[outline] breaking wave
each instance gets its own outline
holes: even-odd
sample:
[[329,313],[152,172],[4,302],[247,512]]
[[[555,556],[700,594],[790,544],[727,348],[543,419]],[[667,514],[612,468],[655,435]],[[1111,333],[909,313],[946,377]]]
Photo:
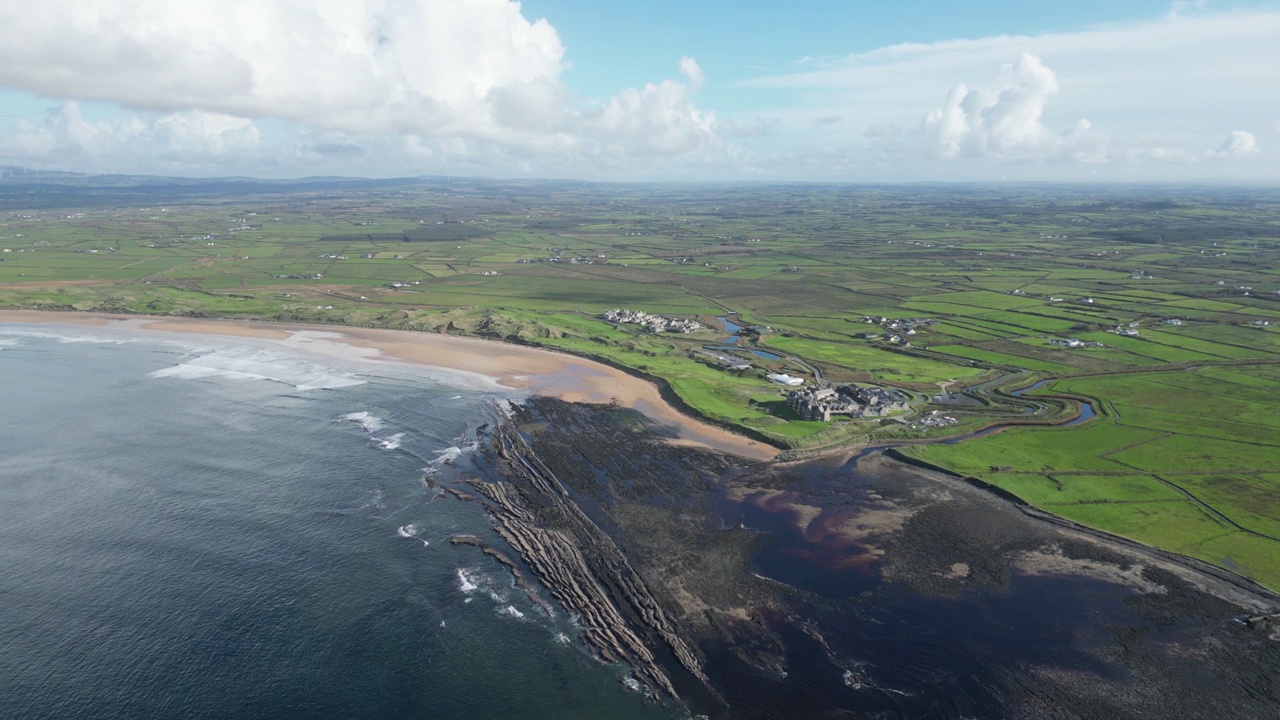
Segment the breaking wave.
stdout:
[[340,417],[338,420],[357,424],[367,433],[371,434],[386,427],[383,419],[366,411],[360,411],[346,414]]
[[21,344],[22,340],[29,338],[46,339],[54,340],[61,344],[100,344],[119,345],[126,344],[128,340],[92,335],[70,335],[54,332],[47,332],[36,330],[5,330],[0,336],[0,346],[13,346]]
[[419,532],[419,528],[412,524],[408,524],[400,527],[397,530],[397,536],[404,538],[410,538],[419,540],[425,548],[430,545],[430,542],[418,536]]
[[459,590],[465,594],[469,594],[480,587],[467,572],[460,568],[455,570],[459,580]]
[[461,446],[453,446],[435,451],[436,456],[430,463],[428,467],[423,469],[426,472],[433,473],[440,467],[446,465],[451,465],[464,454],[477,450],[479,446],[475,441]]
[[199,379],[220,378],[241,381],[251,380],[268,381],[289,385],[298,390],[333,389],[362,385],[366,382],[352,374],[328,368],[298,359],[252,348],[219,349],[196,357],[180,364],[150,373],[153,378]]
[[397,433],[385,438],[372,437],[371,440],[377,444],[381,449],[390,451],[400,449],[404,435],[404,433]]

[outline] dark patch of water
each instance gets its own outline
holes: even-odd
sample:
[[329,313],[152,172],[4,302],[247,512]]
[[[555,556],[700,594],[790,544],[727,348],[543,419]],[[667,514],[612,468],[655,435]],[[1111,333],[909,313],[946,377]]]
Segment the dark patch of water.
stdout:
[[725,316],[717,316],[717,320],[721,322],[727,332],[734,334],[738,333],[742,328],[742,326],[732,322]]
[[1090,402],[1081,402],[1080,415],[1076,418],[1064,424],[1064,426],[1072,426],[1080,424],[1094,418],[1096,414],[1094,407]]
[[877,548],[870,543],[851,538],[838,531],[841,523],[857,512],[857,506],[838,507],[817,513],[804,503],[804,498],[791,493],[753,495],[741,500],[723,497],[717,499],[716,503],[723,527],[752,530],[762,534],[760,548],[753,560],[755,573],[800,589],[835,598],[851,597],[874,589],[879,583]]
[[733,717],[755,720],[820,717],[929,718],[1004,718],[1026,685],[1016,681],[1021,668],[1037,666],[1113,680],[1125,677],[1124,667],[1085,651],[1109,637],[1111,627],[1135,626],[1143,622],[1128,602],[1132,591],[1088,578],[1016,576],[1005,593],[972,595],[956,599],[932,598],[892,588],[837,606],[814,604],[793,609],[808,620],[799,625],[781,616],[766,615],[766,623],[785,649],[784,676],[749,667],[725,647],[714,652],[709,666],[733,703]]

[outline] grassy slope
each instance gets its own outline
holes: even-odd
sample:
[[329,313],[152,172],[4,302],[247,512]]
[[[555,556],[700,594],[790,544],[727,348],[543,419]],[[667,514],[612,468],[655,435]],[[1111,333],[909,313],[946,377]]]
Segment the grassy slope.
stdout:
[[[782,392],[761,377],[767,369],[803,373],[801,365],[756,359],[757,370],[735,375],[698,361],[695,349],[722,334],[658,337],[596,320],[599,311],[618,306],[707,318],[729,311],[779,330],[761,345],[821,366],[830,377],[925,387],[943,380],[976,381],[986,365],[1009,366],[1063,379],[1053,388],[1100,398],[1106,418],[1076,429],[1014,429],[959,445],[919,448],[920,457],[988,480],[1063,516],[1238,569],[1280,588],[1274,543],[1280,463],[1273,418],[1280,375],[1275,366],[1236,366],[1230,362],[1280,358],[1280,329],[1252,324],[1264,318],[1279,324],[1280,206],[1267,194],[1244,198],[1185,195],[1156,216],[1143,208],[1145,198],[1067,188],[1013,192],[978,189],[766,188],[704,191],[625,188],[547,189],[531,186],[423,188],[185,199],[181,202],[86,199],[61,211],[25,209],[26,190],[8,194],[0,184],[0,287],[0,306],[274,319],[455,331],[534,343],[590,356],[665,380],[680,401],[703,416],[765,435],[784,446],[818,446],[857,438],[905,436],[897,424],[804,423],[778,407]],[[930,316],[941,322],[911,339],[917,350],[909,354],[859,337],[880,328],[859,322],[863,315]],[[1048,338],[1068,336],[1101,341],[1106,348],[1067,350],[1049,347]],[[1142,323],[1139,338],[1123,338],[1105,331],[1130,320]],[[984,413],[948,409],[965,429],[983,423]],[[546,263],[580,256],[608,264]],[[1152,373],[1174,364],[1194,371]],[[1130,280],[1137,267],[1154,278]],[[391,281],[420,284],[393,291]]]

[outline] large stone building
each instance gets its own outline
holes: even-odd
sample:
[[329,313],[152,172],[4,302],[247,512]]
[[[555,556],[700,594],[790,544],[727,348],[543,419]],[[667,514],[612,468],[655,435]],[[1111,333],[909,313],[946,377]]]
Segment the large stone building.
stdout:
[[788,394],[788,405],[804,420],[829,421],[834,415],[844,415],[852,417],[879,417],[909,409],[907,398],[901,393],[877,387],[849,384],[836,387],[816,387],[793,391]]

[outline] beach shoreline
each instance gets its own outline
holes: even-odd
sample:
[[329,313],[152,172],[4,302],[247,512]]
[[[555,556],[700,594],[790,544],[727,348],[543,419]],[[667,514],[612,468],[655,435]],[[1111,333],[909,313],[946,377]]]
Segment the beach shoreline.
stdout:
[[497,385],[522,392],[559,398],[570,402],[613,403],[637,410],[658,424],[676,427],[678,436],[673,442],[712,449],[753,461],[773,460],[779,450],[682,413],[663,399],[657,385],[612,367],[574,355],[493,340],[401,330],[243,320],[185,318],[157,316],[26,310],[0,310],[0,323],[32,325],[70,325],[164,333],[246,338],[287,345],[296,338],[323,332],[325,340],[352,348],[366,362],[398,362],[487,378]]

